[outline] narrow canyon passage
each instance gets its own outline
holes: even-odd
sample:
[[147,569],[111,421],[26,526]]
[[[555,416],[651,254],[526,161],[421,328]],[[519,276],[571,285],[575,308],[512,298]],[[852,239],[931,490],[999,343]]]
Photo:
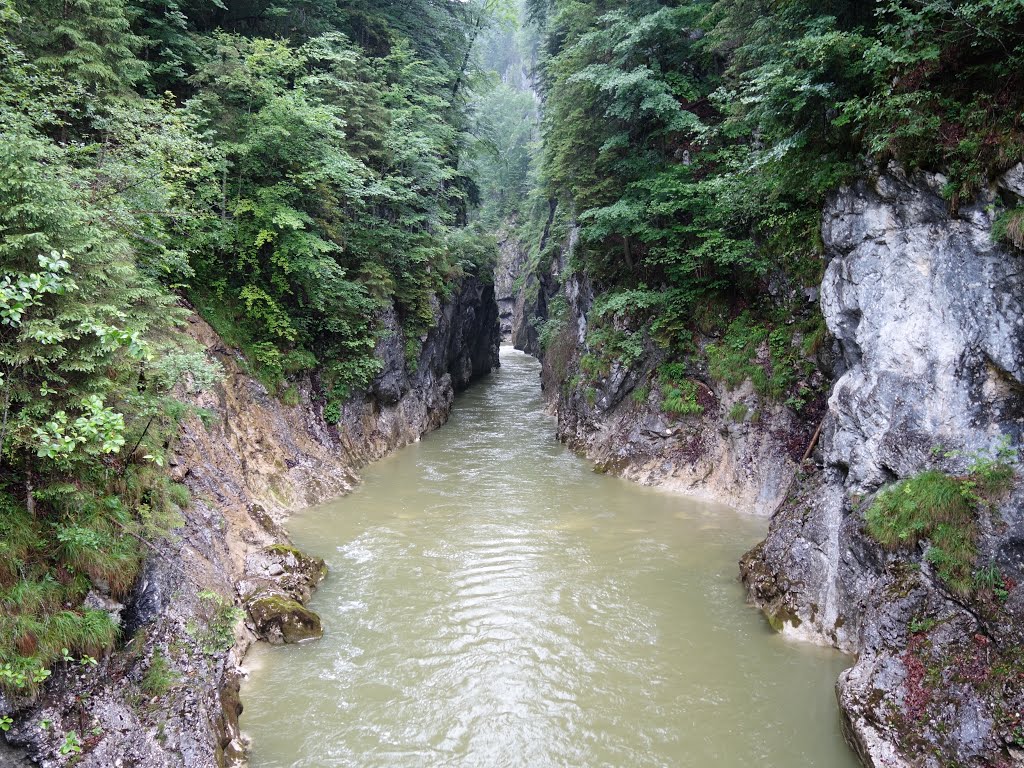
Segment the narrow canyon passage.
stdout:
[[640,766],[852,768],[856,763],[840,734],[832,684],[848,660],[824,649],[795,645],[772,633],[758,613],[746,606],[736,575],[736,559],[763,534],[765,523],[722,508],[646,489],[600,474],[556,441],[537,386],[538,363],[526,355],[503,348],[501,370],[460,397],[448,426],[366,470],[364,484],[346,498],[296,516],[289,525],[297,546],[325,558],[332,571],[310,606],[322,614],[326,633],[321,641],[297,647],[257,647],[246,661],[252,675],[243,688],[243,729],[253,741],[253,767],[302,766],[416,767],[433,766]]

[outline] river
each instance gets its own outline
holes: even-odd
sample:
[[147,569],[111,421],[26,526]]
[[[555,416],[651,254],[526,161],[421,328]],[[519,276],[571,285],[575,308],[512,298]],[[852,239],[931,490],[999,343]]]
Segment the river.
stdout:
[[300,767],[421,768],[433,766],[555,768],[671,766],[699,768],[852,768],[858,765],[842,740],[832,685],[849,659],[825,649],[795,644],[773,633],[759,613],[747,606],[737,576],[737,558],[764,535],[766,523],[722,507],[639,487],[599,473],[555,440],[552,420],[544,414],[535,359],[503,347],[502,369],[460,397],[447,426],[365,470],[363,484],[349,497],[295,515],[288,526],[297,546],[326,559],[331,573],[310,604],[324,618],[324,639],[299,646],[254,648],[246,662],[251,674],[243,687],[243,730],[252,740],[252,768]]

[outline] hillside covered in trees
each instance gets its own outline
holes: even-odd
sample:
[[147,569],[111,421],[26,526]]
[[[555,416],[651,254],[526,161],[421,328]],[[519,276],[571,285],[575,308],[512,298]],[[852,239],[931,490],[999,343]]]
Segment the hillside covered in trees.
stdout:
[[189,495],[165,470],[165,452],[190,409],[171,394],[175,386],[197,391],[216,382],[220,370],[181,330],[184,318],[193,307],[243,354],[249,370],[289,405],[298,396],[289,379],[316,370],[324,419],[337,422],[341,404],[378,374],[376,316],[394,304],[411,366],[434,316],[435,296],[449,297],[462,274],[488,275],[495,242],[464,226],[479,196],[476,182],[460,165],[472,142],[466,103],[481,74],[471,53],[476,37],[498,20],[490,4],[435,2],[191,2],[187,0],[0,2],[0,606],[0,686],[15,692],[34,689],[64,652],[98,655],[115,643],[117,629],[105,612],[79,606],[93,584],[121,598],[131,587],[149,542],[168,533]]
[[[641,336],[653,339],[678,360],[697,351],[697,335],[724,336],[707,352],[713,373],[738,380],[751,377],[760,392],[795,403],[812,397],[801,389],[803,358],[820,347],[825,335],[818,310],[805,300],[802,289],[816,288],[822,277],[821,212],[827,193],[895,160],[908,169],[939,171],[947,176],[943,194],[951,211],[974,199],[990,180],[1019,161],[1024,149],[1022,58],[1024,54],[1024,10],[1018,2],[847,2],[817,1],[777,3],[737,0],[678,2],[584,2],[580,0],[528,0],[528,14],[540,31],[537,72],[544,103],[543,138],[530,244],[536,249],[550,199],[558,208],[559,237],[548,239],[549,253],[533,253],[532,265],[545,270],[567,227],[578,225],[582,243],[568,268],[587,273],[600,294],[592,311],[591,371],[606,371],[613,360],[635,361],[642,351]],[[1022,247],[1019,210],[1008,210],[998,223],[995,237]],[[767,338],[771,356],[767,373],[752,361],[758,347]],[[558,304],[545,341],[556,340]],[[691,390],[675,406],[694,400]]]

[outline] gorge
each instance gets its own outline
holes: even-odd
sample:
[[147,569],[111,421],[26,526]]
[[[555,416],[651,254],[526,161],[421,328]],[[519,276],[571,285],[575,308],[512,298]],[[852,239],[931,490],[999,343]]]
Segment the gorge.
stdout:
[[301,0],[0,0],[0,766],[736,765],[1003,768],[1024,763],[1024,525],[1018,452],[1024,416],[1024,6],[1007,0],[762,3],[755,0]]

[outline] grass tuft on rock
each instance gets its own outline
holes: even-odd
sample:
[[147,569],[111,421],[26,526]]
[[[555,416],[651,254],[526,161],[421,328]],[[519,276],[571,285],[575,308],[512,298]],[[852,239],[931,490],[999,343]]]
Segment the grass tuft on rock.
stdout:
[[935,567],[940,578],[954,593],[966,597],[971,593],[973,586],[973,567],[977,555],[975,518],[977,509],[975,497],[965,488],[962,480],[932,469],[900,482],[880,492],[866,514],[867,529],[870,535],[889,550],[911,547],[926,539],[931,543],[925,558]]
[[[1018,453],[1010,445],[1008,438],[1004,438],[992,451],[970,454],[969,472],[964,476],[952,476],[937,470],[929,470],[899,482],[879,492],[865,516],[868,533],[888,550],[913,547],[926,540],[929,545],[924,558],[933,565],[940,579],[953,593],[965,598],[970,596],[977,586],[974,569],[978,553],[977,542],[978,533],[977,520],[979,510],[1007,492],[1012,485]],[[965,455],[955,451],[943,454],[949,459]]]

